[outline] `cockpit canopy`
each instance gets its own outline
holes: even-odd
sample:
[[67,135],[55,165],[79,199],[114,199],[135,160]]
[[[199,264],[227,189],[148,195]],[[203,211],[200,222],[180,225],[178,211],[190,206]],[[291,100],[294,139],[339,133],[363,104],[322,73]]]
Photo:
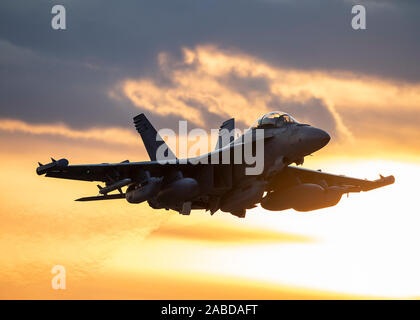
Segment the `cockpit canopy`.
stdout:
[[268,128],[278,128],[282,127],[287,124],[294,123],[299,123],[292,116],[284,112],[278,111],[274,111],[266,114],[254,122],[250,129],[259,128],[263,129]]

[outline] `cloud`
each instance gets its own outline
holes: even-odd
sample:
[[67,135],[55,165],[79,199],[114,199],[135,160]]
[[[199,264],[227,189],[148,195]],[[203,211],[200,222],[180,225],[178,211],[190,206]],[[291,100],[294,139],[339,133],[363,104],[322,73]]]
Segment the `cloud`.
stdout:
[[[124,79],[146,80],[159,87],[170,86],[171,79],[156,75],[163,66],[156,57],[162,51],[177,61],[183,61],[185,52],[181,48],[194,48],[210,44],[228,53],[235,52],[244,53],[275,68],[308,72],[320,70],[327,73],[339,70],[349,73],[414,83],[420,81],[418,60],[420,44],[417,40],[419,3],[406,1],[395,3],[387,1],[385,7],[376,1],[366,1],[368,29],[362,32],[353,31],[350,26],[352,1],[325,0],[318,3],[308,0],[298,2],[288,1],[258,1],[244,0],[239,8],[236,2],[198,0],[193,2],[147,1],[128,0],[123,7],[117,3],[109,3],[105,6],[97,0],[87,1],[76,0],[66,3],[68,28],[65,32],[55,31],[50,27],[52,2],[40,0],[35,4],[17,0],[0,2],[0,117],[18,119],[31,123],[49,123],[62,122],[74,128],[86,129],[92,126],[125,127],[138,110],[125,95],[111,100],[108,92]],[[161,113],[155,113],[152,119],[159,127],[171,127],[180,113],[171,113],[168,109],[179,108],[200,123],[204,122],[210,127],[217,127],[224,118],[205,108],[211,105],[217,110],[226,107],[204,97],[178,96],[170,91],[159,106]],[[243,76],[232,70],[217,81],[233,90],[231,101],[239,104],[245,99],[262,96],[267,89],[267,80],[259,75]],[[330,130],[336,130],[336,125],[330,122],[322,124]],[[312,97],[322,104],[326,104],[321,97]],[[322,113],[331,106],[323,106]],[[344,127],[338,123],[338,132]],[[178,102],[176,106],[169,105],[174,101]]]
[[264,229],[259,229],[253,225],[253,228],[229,224],[225,222],[221,225],[221,221],[208,220],[205,224],[197,223],[193,225],[184,225],[178,222],[177,224],[169,220],[162,224],[148,235],[148,240],[159,239],[182,240],[191,242],[195,241],[209,243],[227,245],[243,245],[247,243],[303,243],[316,241],[314,239],[299,235],[280,232]]
[[[111,3],[104,6],[98,1],[74,1],[66,3],[68,28],[64,33],[51,30],[51,3],[43,0],[33,4],[5,0],[0,5],[0,118],[21,120],[26,123],[39,125],[61,123],[75,130],[85,131],[95,127],[123,128],[130,125],[130,119],[139,111],[146,111],[157,128],[173,128],[178,118],[186,118],[205,128],[217,128],[226,117],[234,115],[244,128],[267,110],[286,109],[303,121],[326,129],[336,138],[359,141],[373,135],[384,141],[388,139],[405,140],[403,130],[392,132],[393,125],[410,129],[410,135],[417,137],[415,112],[418,101],[419,66],[417,60],[420,50],[420,44],[417,40],[419,3],[413,1],[387,2],[385,6],[376,1],[366,1],[368,29],[362,32],[353,31],[350,26],[352,1],[255,1],[245,0],[239,10],[236,3],[215,0],[210,4],[204,1],[174,3],[162,0],[151,2],[129,1],[123,6]],[[131,80],[130,87],[116,88]],[[367,119],[376,125],[366,125]],[[139,84],[149,91],[139,89]]]
[[75,128],[85,129],[92,126],[130,126],[131,119],[137,112],[127,99],[118,101],[110,98],[107,93],[108,89],[116,82],[123,77],[118,69],[100,65],[95,65],[87,61],[69,60],[45,56],[34,50],[13,45],[9,42],[0,40],[0,71],[2,75],[0,79],[0,117],[7,118],[14,118],[33,123],[63,122]]
[[73,139],[105,141],[107,143],[132,145],[138,144],[140,137],[132,131],[118,128],[92,128],[85,130],[75,130],[63,124],[30,124],[23,121],[11,119],[0,119],[0,130],[10,132],[21,132],[36,135],[51,135],[60,136]]
[[[387,80],[355,73],[321,70],[305,71],[274,66],[254,56],[235,50],[226,50],[210,45],[183,49],[184,55],[181,59],[177,59],[166,53],[161,53],[158,60],[160,68],[156,79],[151,78],[127,79],[119,87],[126,96],[138,107],[162,115],[172,114],[191,121],[200,126],[208,126],[207,114],[213,114],[223,118],[234,117],[242,124],[249,124],[263,114],[276,109],[289,112],[302,121],[326,129],[336,137],[353,142],[355,136],[360,139],[371,133],[366,123],[378,117],[377,123],[371,126],[372,132],[379,122],[385,130],[393,125],[411,126],[414,130],[419,123],[417,112],[420,96],[420,85],[392,80]],[[396,133],[390,131],[380,139],[390,139]],[[161,78],[167,79],[163,84]]]
[[417,40],[419,25],[418,15],[420,4],[415,1],[387,1],[385,5],[378,5],[378,1],[362,1],[367,9],[367,30],[360,32],[354,31],[350,26],[352,1],[323,0],[315,2],[311,0],[294,1],[244,0],[239,3],[216,0],[209,2],[205,0],[175,2],[166,0],[149,1],[129,0],[122,6],[118,3],[109,3],[105,5],[99,0],[86,1],[76,0],[66,2],[68,29],[64,32],[56,32],[50,27],[52,3],[47,0],[40,0],[35,3],[20,0],[3,0],[0,5],[0,37],[18,46],[29,47],[49,57],[57,57],[64,60],[88,61],[101,66],[111,66],[122,69],[130,76],[152,70],[155,53],[164,50],[175,54],[181,46],[194,46],[206,43],[213,43],[225,48],[235,47],[274,64],[303,69],[345,70],[414,81],[420,81],[420,70],[417,61],[420,45]]
[[[301,83],[301,79],[308,81],[308,73],[301,73],[297,71],[277,68],[255,57],[238,52],[225,51],[209,45],[192,48],[184,48],[184,57],[181,61],[175,60],[166,53],[159,54],[159,78],[169,79],[165,85],[154,79],[127,79],[120,87],[125,95],[138,107],[161,115],[172,114],[179,116],[191,121],[200,126],[209,126],[206,117],[208,113],[216,115],[222,118],[234,117],[244,125],[249,125],[264,113],[278,109],[291,113],[295,112],[305,120],[315,119],[315,124],[329,129],[335,132],[336,126],[344,135],[349,133],[339,115],[335,110],[333,103],[327,104],[322,101],[328,97],[317,95],[317,91],[312,92]],[[307,115],[315,115],[313,118]]]
[[[164,51],[157,55],[158,70],[152,75],[116,80],[101,94],[108,102],[105,114],[97,105],[87,109],[77,105],[73,108],[54,108],[52,112],[38,104],[37,99],[31,96],[22,95],[24,103],[29,105],[33,99],[35,106],[22,115],[31,121],[19,120],[21,110],[7,106],[6,101],[11,91],[7,89],[1,98],[5,107],[1,110],[5,116],[1,117],[1,130],[26,132],[34,134],[51,134],[85,140],[90,139],[129,145],[139,143],[138,137],[132,129],[124,129],[131,123],[130,118],[137,113],[147,111],[157,129],[164,127],[176,129],[176,120],[186,119],[205,129],[217,128],[225,118],[235,117],[239,128],[247,127],[262,114],[275,109],[289,112],[299,120],[325,129],[334,137],[333,141],[370,141],[374,138],[384,145],[398,146],[398,141],[404,141],[404,150],[413,149],[418,135],[418,103],[420,99],[420,84],[383,79],[355,73],[321,70],[302,70],[279,67],[237,49],[227,50],[211,45],[190,48],[184,47],[181,58]],[[8,65],[17,66],[28,57],[35,69],[45,61],[31,50],[25,50],[1,43],[8,53],[4,58]],[[49,95],[55,99],[61,95],[58,84],[54,84],[58,92]],[[69,64],[68,68],[79,68],[79,64]],[[15,81],[12,76],[5,84]],[[32,83],[36,88],[37,84],[33,78]],[[130,104],[130,108],[120,106]],[[401,129],[394,131],[395,125]],[[86,115],[80,120],[81,115]]]
[[138,81],[132,80],[126,80],[124,87],[124,92],[127,96],[135,105],[163,116],[170,114],[175,114],[180,116],[187,115],[186,118],[200,125],[204,125],[200,112],[186,102],[183,98],[188,98],[187,95],[179,94],[173,91],[169,90],[162,92],[162,89],[158,87],[148,80],[142,80]]

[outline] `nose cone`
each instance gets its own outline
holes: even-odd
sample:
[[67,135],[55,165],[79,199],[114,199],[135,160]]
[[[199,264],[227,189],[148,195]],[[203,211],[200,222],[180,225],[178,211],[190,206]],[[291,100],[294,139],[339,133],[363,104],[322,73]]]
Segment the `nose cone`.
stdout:
[[323,130],[317,128],[313,128],[313,138],[317,144],[317,145],[321,146],[318,148],[321,148],[328,144],[331,138],[329,134]]
[[311,127],[306,127],[304,133],[304,139],[307,150],[311,153],[320,149],[324,147],[330,140],[330,135],[326,132],[323,130],[317,128]]

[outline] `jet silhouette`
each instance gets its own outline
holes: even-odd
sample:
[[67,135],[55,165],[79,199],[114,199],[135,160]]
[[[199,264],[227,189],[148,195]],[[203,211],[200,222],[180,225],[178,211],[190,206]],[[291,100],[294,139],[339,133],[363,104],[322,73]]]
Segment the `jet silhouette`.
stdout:
[[[218,210],[230,213],[239,217],[245,217],[246,211],[260,204],[266,210],[277,211],[292,209],[299,211],[310,211],[336,205],[345,193],[367,191],[394,183],[395,179],[391,176],[382,177],[374,181],[349,177],[301,168],[293,165],[303,164],[305,157],[324,147],[330,140],[329,134],[323,130],[298,122],[290,115],[283,112],[275,111],[266,114],[260,118],[241,136],[235,139],[233,133],[235,128],[234,119],[226,120],[220,128],[218,141],[214,151],[191,159],[177,159],[143,113],[134,118],[134,124],[143,141],[151,161],[111,163],[80,165],[70,165],[67,159],[54,160],[50,163],[44,165],[40,163],[36,171],[38,175],[57,178],[104,182],[105,186],[98,185],[100,195],[80,198],[75,201],[94,201],[116,199],[125,199],[130,203],[141,203],[147,201],[152,208],[174,210],[187,215],[194,209],[204,209],[213,214]],[[252,150],[256,150],[259,142],[263,143],[262,153],[256,155],[263,163],[263,170],[257,174],[247,174],[250,164],[234,161],[237,150],[243,153],[244,144],[250,144]],[[161,161],[157,157],[162,147],[165,151],[165,161]],[[227,154],[228,161],[222,161]]]

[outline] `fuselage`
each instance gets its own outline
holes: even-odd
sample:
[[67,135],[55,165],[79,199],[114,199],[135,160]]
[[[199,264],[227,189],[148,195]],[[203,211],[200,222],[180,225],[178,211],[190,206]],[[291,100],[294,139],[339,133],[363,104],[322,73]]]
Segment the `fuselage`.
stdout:
[[[217,188],[202,193],[202,200],[193,201],[192,209],[208,209],[212,211],[219,209],[239,215],[244,214],[246,209],[254,207],[261,199],[267,188],[267,182],[271,176],[279,173],[287,166],[292,163],[302,164],[304,157],[324,147],[330,140],[329,134],[323,130],[306,124],[302,124],[295,121],[290,121],[277,126],[272,126],[265,124],[252,127],[234,141],[222,148],[195,158],[188,159],[183,162],[195,163],[212,167],[212,175],[216,178],[218,177],[226,182],[225,187]],[[246,164],[243,155],[246,143],[251,144],[250,148],[255,150],[257,141],[262,142],[263,148],[263,157],[259,159],[264,162],[262,172],[256,175],[246,174],[246,168],[257,164]],[[214,165],[214,159],[218,158],[223,164],[224,154],[228,154],[229,162],[221,165]],[[175,203],[168,207],[179,211],[182,203]],[[235,161],[235,153],[239,150],[242,155],[242,161]],[[159,205],[159,201],[152,201],[151,205],[157,208],[166,206],[163,204]],[[217,203],[216,208],[209,208],[207,203]],[[256,130],[261,130],[260,135],[255,134]],[[249,135],[249,140],[245,138]],[[183,160],[173,160],[182,162]]]

